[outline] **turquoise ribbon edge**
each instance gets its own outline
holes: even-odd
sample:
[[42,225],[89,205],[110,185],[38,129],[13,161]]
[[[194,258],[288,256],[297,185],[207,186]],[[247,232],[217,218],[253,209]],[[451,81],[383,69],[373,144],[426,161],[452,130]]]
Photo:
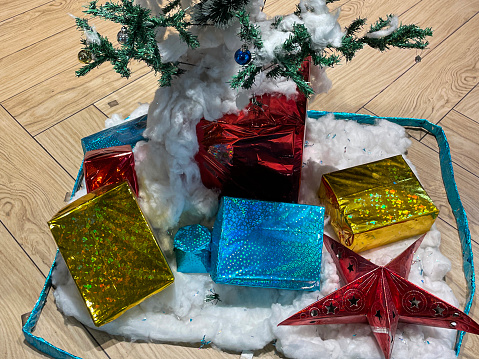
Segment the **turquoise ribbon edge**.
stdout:
[[46,303],[49,292],[52,286],[52,273],[56,264],[56,260],[59,252],[58,249],[53,263],[50,269],[43,288],[39,297],[30,315],[22,329],[26,341],[35,348],[41,352],[55,359],[81,359],[81,358],[73,355],[47,342],[47,341],[40,337],[33,335],[33,332],[38,321],[43,308]]
[[[454,177],[451,155],[448,141],[441,126],[434,124],[427,120],[423,119],[392,117],[381,117],[363,114],[339,112],[315,111],[308,111],[308,117],[316,119],[331,113],[338,119],[355,121],[361,124],[367,124],[374,125],[379,120],[385,120],[395,123],[404,127],[412,127],[424,129],[433,135],[436,139],[439,149],[439,157],[442,177],[447,197],[455,218],[458,229],[462,249],[463,267],[465,277],[467,284],[467,301],[464,309],[464,313],[468,314],[471,308],[475,292],[475,278],[471,237],[467,217],[459,195]],[[459,331],[456,338],[455,353],[459,355],[465,332]]]
[[80,167],[80,168],[77,174],[75,182],[73,188],[70,198],[70,200],[73,199],[73,198],[80,187],[83,176],[83,160]]
[[[412,127],[421,128],[431,133],[435,137],[439,147],[440,164],[443,182],[446,190],[447,197],[454,214],[458,228],[462,249],[463,267],[467,285],[467,301],[463,312],[468,314],[471,308],[475,291],[475,278],[471,240],[471,237],[466,214],[459,195],[454,177],[449,145],[444,132],[442,128],[424,119],[389,117],[380,117],[353,113],[318,111],[308,111],[308,117],[316,119],[331,113],[338,119],[347,120],[353,120],[361,124],[375,125],[378,120],[386,120],[405,127]],[[58,249],[57,254],[48,274],[42,291],[27,321],[22,329],[26,341],[38,350],[55,359],[82,359],[48,343],[42,338],[32,334],[46,301],[52,285],[52,274],[58,254]],[[459,355],[465,332],[461,331],[457,333],[455,349],[456,355]],[[72,194],[76,192],[79,176],[77,176]]]

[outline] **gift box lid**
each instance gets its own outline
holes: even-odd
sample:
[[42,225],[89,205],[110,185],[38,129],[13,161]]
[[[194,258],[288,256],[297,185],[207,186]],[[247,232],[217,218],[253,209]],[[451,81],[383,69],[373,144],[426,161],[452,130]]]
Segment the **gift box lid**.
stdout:
[[179,228],[174,238],[174,248],[186,252],[192,253],[196,253],[200,252],[204,250],[209,250],[210,246],[211,238],[211,232],[205,227],[201,225],[197,224]]
[[147,140],[143,135],[144,130],[146,129],[147,119],[147,115],[144,115],[135,119],[129,120],[117,125],[103,130],[81,139],[82,148],[84,153],[88,151],[104,148],[123,145],[130,145],[133,147],[138,141]]

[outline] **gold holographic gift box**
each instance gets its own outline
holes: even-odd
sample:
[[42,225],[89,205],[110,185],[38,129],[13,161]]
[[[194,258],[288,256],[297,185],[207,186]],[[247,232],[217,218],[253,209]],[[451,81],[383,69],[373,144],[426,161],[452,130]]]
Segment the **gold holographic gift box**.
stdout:
[[434,222],[439,212],[402,156],[398,155],[393,157],[326,174],[322,178],[318,194],[321,202],[325,207],[334,230],[339,238],[340,242],[356,252],[363,251],[416,235],[427,232]]
[[171,270],[158,245],[154,235],[136,200],[133,190],[127,181],[120,183],[102,187],[89,193],[65,207],[48,222],[54,238],[96,326],[100,326],[115,319],[132,307],[171,284],[174,280]]

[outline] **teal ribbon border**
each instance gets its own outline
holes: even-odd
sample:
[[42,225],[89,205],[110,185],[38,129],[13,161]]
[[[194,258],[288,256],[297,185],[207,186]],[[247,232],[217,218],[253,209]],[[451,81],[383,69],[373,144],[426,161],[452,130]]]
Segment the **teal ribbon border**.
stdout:
[[38,299],[32,311],[22,329],[25,339],[25,341],[41,352],[55,359],[81,359],[81,358],[73,355],[49,343],[42,338],[34,335],[33,332],[38,321],[43,308],[46,303],[48,295],[52,286],[52,273],[56,265],[56,261],[59,251],[57,250],[56,256],[47,276],[44,286]]
[[[441,127],[424,119],[390,117],[381,117],[352,113],[317,111],[308,111],[308,117],[316,119],[331,113],[339,120],[352,120],[362,124],[375,125],[378,120],[386,120],[405,127],[411,127],[426,130],[435,137],[439,148],[439,153],[441,172],[448,200],[454,215],[458,229],[462,250],[463,268],[467,284],[467,301],[463,312],[468,314],[471,308],[475,291],[475,278],[471,240],[471,236],[465,211],[460,198],[455,181],[449,145],[444,132]],[[32,335],[46,301],[52,285],[52,274],[58,254],[58,249],[54,261],[51,267],[40,295],[30,315],[22,329],[26,341],[36,349],[55,359],[81,359],[49,343],[42,338]],[[465,332],[461,331],[457,333],[455,349],[456,355],[459,355]],[[78,177],[73,190],[74,194],[78,183]]]

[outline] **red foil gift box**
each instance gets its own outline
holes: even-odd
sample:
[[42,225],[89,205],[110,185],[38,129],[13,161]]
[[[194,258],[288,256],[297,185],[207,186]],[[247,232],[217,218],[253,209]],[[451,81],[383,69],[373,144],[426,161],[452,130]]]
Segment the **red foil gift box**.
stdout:
[[84,172],[86,187],[88,193],[100,187],[111,184],[119,183],[125,180],[128,180],[136,195],[138,195],[138,184],[135,169],[134,156],[130,145],[123,145],[100,149],[86,152],[84,160]]
[[[306,97],[298,91],[292,99],[280,94],[270,94],[258,96],[242,111],[238,115],[228,114],[216,121],[201,120],[196,128],[199,145],[199,151],[195,157],[198,163],[203,184],[208,188],[218,188],[226,196],[282,202],[298,202],[301,172],[306,110]],[[303,68],[303,73],[309,74],[309,62]]]

